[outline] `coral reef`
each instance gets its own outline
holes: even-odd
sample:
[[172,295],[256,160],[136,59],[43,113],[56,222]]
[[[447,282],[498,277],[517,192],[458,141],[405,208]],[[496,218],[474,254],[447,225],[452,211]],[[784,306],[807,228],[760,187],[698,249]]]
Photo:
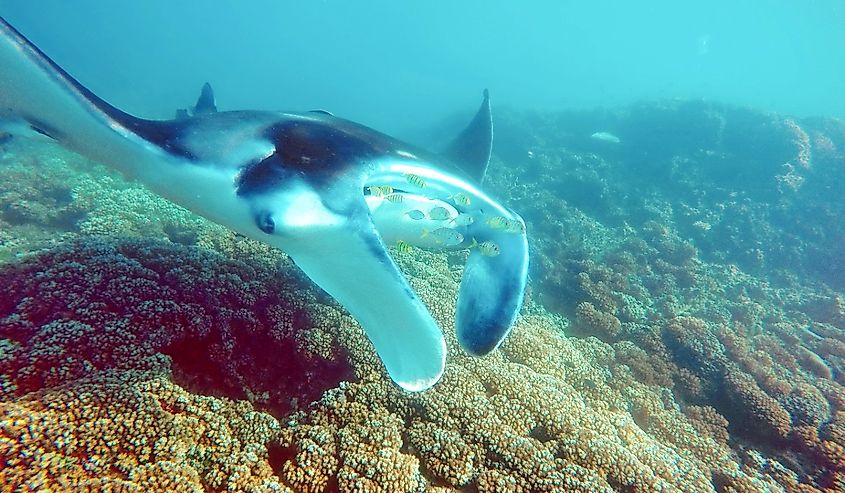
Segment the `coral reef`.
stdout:
[[208,222],[177,206],[160,198],[140,185],[128,183],[115,172],[48,143],[14,138],[0,155],[0,166],[3,170],[3,178],[0,182],[0,260],[25,254],[70,240],[77,234],[107,236],[116,238],[139,237],[156,237],[187,245],[216,243],[227,234],[223,228]]
[[[784,270],[817,278],[840,290],[845,289],[845,265],[837,247],[845,231],[841,218],[845,210],[835,185],[842,180],[841,164],[845,147],[845,121],[832,118],[797,119],[742,108],[699,101],[676,101],[664,103],[646,103],[613,111],[573,112],[551,115],[512,114],[500,119],[496,152],[504,162],[491,177],[501,192],[511,197],[534,230],[542,229],[535,270],[553,276],[562,266],[553,259],[546,259],[544,252],[554,244],[572,259],[592,258],[630,237],[649,220],[695,242],[695,248],[706,258],[721,263],[734,263],[747,272],[757,273]],[[594,129],[611,130],[623,140],[615,147],[588,138]]]
[[109,369],[162,371],[172,368],[179,380],[194,391],[212,387],[234,397],[277,402],[279,414],[291,411],[285,403],[295,401],[310,402],[326,389],[352,374],[341,358],[329,352],[324,359],[308,349],[314,345],[307,336],[313,313],[320,313],[321,296],[301,288],[309,284],[296,270],[288,269],[287,275],[226,258],[212,251],[147,240],[128,241],[116,244],[100,237],[52,250],[49,254],[33,257],[0,271],[0,282],[11,291],[0,303],[0,332],[7,344],[0,367],[5,378],[3,394],[18,395],[60,385]]
[[[2,305],[4,334],[13,348],[4,359],[4,373],[11,376],[3,409],[4,484],[59,489],[120,487],[168,491],[230,490],[235,491],[421,491],[434,486],[443,491],[471,486],[481,491],[671,491],[679,483],[684,491],[711,491],[710,476],[749,485],[755,477],[730,459],[725,420],[702,408],[687,416],[665,389],[637,382],[627,366],[616,361],[614,349],[596,339],[565,338],[566,321],[532,305],[501,351],[481,360],[460,353],[451,329],[447,333],[451,356],[444,380],[430,392],[408,395],[390,383],[362,332],[337,307],[326,305],[296,282],[295,271],[253,268],[210,252],[146,240],[117,243],[95,238],[5,268],[1,274],[17,294]],[[446,328],[453,314],[456,280],[448,259],[420,252],[399,258],[426,302],[438,305],[435,315]],[[308,348],[343,348],[357,378],[353,383],[331,381],[333,363],[311,353]],[[300,407],[289,402],[309,375],[306,389],[329,389],[320,397],[300,395]],[[178,301],[164,310],[153,309],[161,298]],[[310,368],[294,376],[292,359]],[[301,304],[285,296],[293,292],[309,301]],[[274,367],[267,351],[285,365]],[[296,350],[286,345],[293,334]]]
[[[614,351],[596,339],[581,341],[562,337],[563,321],[541,313],[525,317],[501,353],[482,360],[461,354],[450,330],[448,334],[452,357],[444,381],[429,393],[405,394],[390,383],[359,328],[336,308],[307,295],[292,272],[257,269],[210,252],[146,240],[117,243],[92,239],[4,268],[1,277],[15,295],[3,301],[3,334],[11,348],[3,357],[6,398],[3,408],[5,484],[52,488],[104,487],[109,483],[164,490],[291,488],[295,491],[351,490],[418,491],[429,485],[456,488],[472,484],[481,491],[500,491],[504,483],[535,490],[607,490],[624,485],[634,491],[649,491],[682,476],[692,491],[706,491],[711,473],[743,476],[727,458],[726,443],[702,436],[664,392],[635,382],[623,365],[607,371]],[[435,314],[446,328],[455,308],[449,296],[458,287],[445,258],[423,254],[402,258],[407,270],[427,274],[414,280],[427,303],[439,302]],[[310,340],[346,349],[359,381],[337,385],[334,363],[309,354],[307,341],[293,349],[286,345]],[[299,394],[302,407],[289,404],[299,390],[330,389],[310,407],[304,405],[318,397]],[[308,303],[285,298],[294,292]],[[198,397],[196,391],[218,396]],[[309,367],[297,374],[297,365]]]
[[278,435],[280,426],[272,416],[255,410],[245,401],[235,403],[225,399],[200,396],[180,388],[165,377],[154,373],[131,371],[121,372],[109,371],[57,388],[45,389],[18,400],[2,404],[2,421],[0,425],[0,453],[6,466],[0,474],[0,482],[7,491],[162,491],[185,492],[212,491],[289,491],[275,480],[266,458],[266,443]]
[[[534,135],[516,135],[502,152],[509,165],[493,168],[490,184],[519,204],[535,242],[533,267],[538,296],[544,304],[572,317],[571,335],[594,336],[610,343],[638,380],[671,388],[685,412],[705,405],[726,420],[734,447],[764,449],[758,460],[741,453],[743,467],[767,471],[775,466],[783,473],[767,473],[786,489],[818,487],[835,490],[845,465],[838,456],[842,440],[823,438],[817,432],[841,409],[845,371],[841,357],[845,327],[842,315],[843,264],[838,246],[845,210],[828,183],[843,180],[844,122],[833,119],[800,120],[698,101],[631,107],[621,112],[572,113],[544,119],[531,115]],[[588,140],[585,125],[612,130],[622,141],[617,147]],[[720,489],[746,491],[752,486],[720,481],[714,482]],[[560,130],[580,128],[580,133]]]
[[[2,180],[0,203],[0,325],[0,488],[12,491],[243,491],[322,492],[681,491],[698,492],[841,491],[845,486],[845,312],[842,263],[831,246],[842,233],[843,204],[829,199],[842,179],[845,124],[834,119],[801,120],[699,102],[639,105],[619,111],[553,115],[504,114],[487,184],[525,215],[532,241],[532,285],[521,318],[502,348],[481,359],[461,351],[453,331],[455,300],[465,254],[394,253],[405,274],[445,331],[449,353],[444,379],[428,392],[409,395],[391,383],[359,325],[301,275],[285,254],[222,230],[95,166],[44,144],[7,143],[0,164],[18,183]],[[588,138],[596,130],[611,130],[622,139],[618,146]]]

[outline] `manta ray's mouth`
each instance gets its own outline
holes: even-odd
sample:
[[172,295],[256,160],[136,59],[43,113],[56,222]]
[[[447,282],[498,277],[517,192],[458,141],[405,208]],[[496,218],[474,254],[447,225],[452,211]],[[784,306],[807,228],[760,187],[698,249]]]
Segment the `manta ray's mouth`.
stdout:
[[403,250],[411,246],[429,249],[457,249],[463,247],[467,240],[467,225],[473,223],[472,216],[467,213],[462,213],[449,202],[402,191],[393,191],[387,195],[367,194],[365,198],[374,224],[385,243]]

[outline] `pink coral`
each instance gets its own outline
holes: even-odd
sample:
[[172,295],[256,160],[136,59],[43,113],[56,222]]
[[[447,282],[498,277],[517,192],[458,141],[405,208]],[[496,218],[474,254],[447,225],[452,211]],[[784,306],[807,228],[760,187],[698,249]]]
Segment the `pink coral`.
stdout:
[[100,240],[91,240],[0,270],[0,281],[11,293],[0,301],[0,334],[14,344],[8,356],[0,361],[0,367],[9,380],[5,384],[6,391],[16,395],[69,382],[110,369],[174,370],[177,379],[195,390],[223,393],[260,402],[272,402],[280,414],[290,411],[291,402],[308,402],[352,372],[342,359],[331,360],[298,350],[302,343],[296,336],[297,328],[309,328],[315,315],[304,304],[319,305],[314,295],[300,289],[304,284],[296,275],[286,276],[256,269],[204,250],[144,241],[115,244]]

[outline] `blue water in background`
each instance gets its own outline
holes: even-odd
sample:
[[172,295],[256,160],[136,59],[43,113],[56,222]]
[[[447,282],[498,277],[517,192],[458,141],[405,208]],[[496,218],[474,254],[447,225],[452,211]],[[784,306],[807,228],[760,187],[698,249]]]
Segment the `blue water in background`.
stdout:
[[[571,1],[207,1],[0,0],[0,14],[90,90],[123,110],[146,118],[172,118],[176,109],[193,105],[204,81],[214,84],[220,109],[304,110],[321,108],[433,149],[469,120],[487,87],[492,94],[497,138],[484,189],[526,220],[531,256],[529,301],[515,331],[495,358],[466,360],[450,341],[447,377],[433,391],[404,397],[394,392],[361,332],[284,257],[210,224],[48,141],[0,134],[0,415],[7,450],[0,450],[1,478],[59,491],[72,471],[91,489],[96,479],[188,485],[215,490],[264,476],[268,484],[321,478],[329,491],[348,485],[423,484],[482,491],[512,480],[527,491],[585,480],[608,489],[645,491],[650,477],[692,491],[797,491],[799,484],[844,492],[842,451],[845,446],[845,205],[841,193],[845,165],[845,0]],[[395,256],[440,321],[452,315],[463,252],[439,260],[413,249],[420,257]],[[381,443],[375,463],[357,458]],[[431,430],[436,446],[414,443]]]
[[122,109],[144,117],[171,118],[174,109],[193,102],[204,80],[215,85],[220,109],[324,109],[398,135],[427,125],[449,114],[476,107],[483,87],[490,87],[496,106],[553,110],[616,106],[646,99],[699,97],[797,115],[845,116],[843,85],[845,78],[845,5],[839,0],[678,2],[666,0],[644,2],[616,1],[581,2],[439,1],[416,2],[374,1],[247,2],[146,0],[142,2],[110,2],[99,0],[0,0],[0,14],[90,89]]

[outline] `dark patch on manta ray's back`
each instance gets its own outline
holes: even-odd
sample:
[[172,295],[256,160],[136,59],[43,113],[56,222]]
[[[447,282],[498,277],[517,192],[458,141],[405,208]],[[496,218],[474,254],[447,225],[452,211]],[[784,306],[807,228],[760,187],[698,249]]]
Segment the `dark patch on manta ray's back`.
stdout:
[[304,174],[331,175],[344,171],[347,166],[376,155],[376,150],[372,143],[356,138],[338,126],[325,124],[321,122],[299,121],[291,121],[277,123],[268,130],[276,147],[276,151],[287,168],[303,172]]
[[282,182],[296,176],[316,187],[327,184],[351,169],[377,157],[391,153],[393,141],[375,132],[364,134],[357,130],[356,125],[342,120],[329,117],[336,121],[291,120],[278,122],[267,129],[267,136],[275,145],[275,153],[262,161],[248,165],[238,178],[238,195],[259,194],[273,189]]

